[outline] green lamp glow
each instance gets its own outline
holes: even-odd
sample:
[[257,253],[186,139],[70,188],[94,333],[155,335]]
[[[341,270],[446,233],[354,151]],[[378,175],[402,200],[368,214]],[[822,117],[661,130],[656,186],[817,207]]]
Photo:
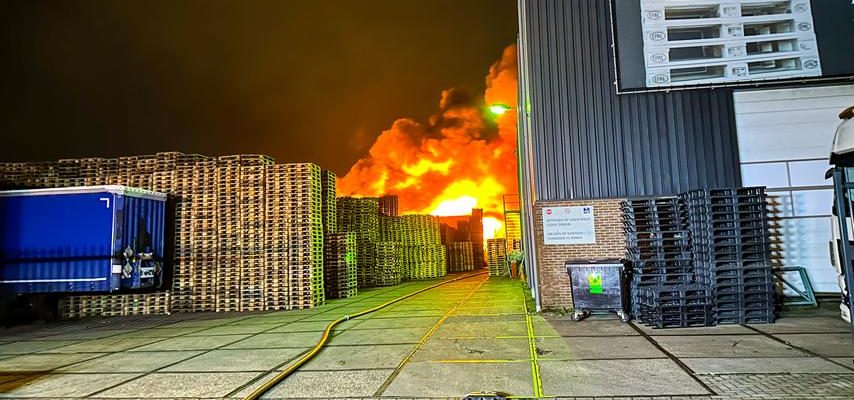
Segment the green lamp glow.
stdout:
[[495,105],[490,105],[489,108],[490,112],[494,114],[499,116],[504,114],[512,108],[507,105],[503,104],[493,104]]

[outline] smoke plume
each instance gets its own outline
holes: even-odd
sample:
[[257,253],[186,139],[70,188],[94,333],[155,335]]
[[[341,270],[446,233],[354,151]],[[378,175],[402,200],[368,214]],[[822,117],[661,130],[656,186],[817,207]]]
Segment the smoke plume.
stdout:
[[[426,121],[419,122],[408,118],[398,119],[378,137],[370,149],[368,156],[358,161],[338,183],[339,195],[376,196],[387,194],[398,194],[402,212],[442,215],[467,215],[471,208],[483,208],[488,216],[499,217],[502,210],[502,195],[517,193],[516,160],[516,143],[517,67],[515,46],[509,46],[503,52],[501,59],[491,66],[486,77],[486,90],[481,99],[454,88],[442,91],[438,112]],[[504,104],[510,109],[502,115],[490,114],[487,105]]]

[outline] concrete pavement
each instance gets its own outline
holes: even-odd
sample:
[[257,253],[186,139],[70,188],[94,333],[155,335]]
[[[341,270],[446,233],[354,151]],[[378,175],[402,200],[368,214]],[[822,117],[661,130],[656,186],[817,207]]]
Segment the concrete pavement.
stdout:
[[[834,317],[809,315],[780,319],[779,324],[669,330],[654,330],[633,324],[622,324],[613,317],[594,317],[576,324],[563,317],[548,317],[526,312],[526,292],[520,283],[481,275],[441,286],[364,317],[345,322],[321,353],[268,394],[270,398],[456,398],[477,390],[499,391],[518,397],[546,396],[588,398],[854,398],[854,348],[848,325]],[[326,324],[342,315],[372,307],[436,282],[409,282],[396,287],[365,290],[355,298],[331,301],[325,306],[310,310],[243,314],[188,314],[74,321],[0,331],[0,398],[239,398],[295,360],[316,342]]]

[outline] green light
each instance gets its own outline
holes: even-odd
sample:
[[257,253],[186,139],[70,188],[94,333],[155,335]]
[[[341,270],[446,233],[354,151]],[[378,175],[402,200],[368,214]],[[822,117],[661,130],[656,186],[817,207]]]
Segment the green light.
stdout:
[[504,104],[495,104],[490,106],[489,105],[489,110],[494,114],[499,116],[504,114],[512,108]]

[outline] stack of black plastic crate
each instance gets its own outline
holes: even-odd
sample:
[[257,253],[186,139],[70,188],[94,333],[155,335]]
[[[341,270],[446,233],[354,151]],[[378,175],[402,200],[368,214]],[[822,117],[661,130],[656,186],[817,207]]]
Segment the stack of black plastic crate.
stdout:
[[768,225],[767,202],[763,186],[742,188],[697,190],[681,195],[688,207],[689,223],[694,250],[697,282],[713,288],[714,306],[716,324],[770,323],[774,321],[775,290]]
[[686,207],[679,197],[663,197],[659,198],[628,200],[622,204],[624,229],[626,233],[628,256],[632,272],[630,289],[633,315],[644,324],[658,328],[700,326],[710,325],[713,321],[710,300],[711,293],[707,287],[696,285]]

